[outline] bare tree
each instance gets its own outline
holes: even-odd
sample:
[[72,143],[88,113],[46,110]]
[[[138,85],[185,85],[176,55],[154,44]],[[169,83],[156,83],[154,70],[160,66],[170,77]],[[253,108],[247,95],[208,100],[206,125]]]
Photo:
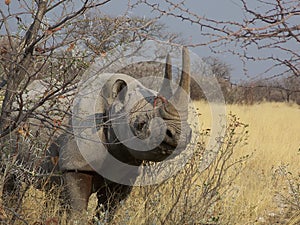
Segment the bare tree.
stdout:
[[[4,98],[2,103],[0,119],[0,137],[4,137],[13,131],[37,109],[46,102],[63,94],[67,91],[67,87],[71,84],[75,77],[64,80],[60,85],[52,90],[47,90],[43,98],[38,100],[31,106],[25,110],[22,94],[31,81],[39,76],[45,78],[44,74],[47,63],[54,55],[55,51],[69,45],[76,40],[69,38],[69,30],[65,29],[71,21],[91,8],[99,7],[109,2],[108,0],[102,2],[86,1],[82,2],[79,7],[75,9],[73,4],[66,1],[51,1],[42,0],[29,3],[26,1],[19,1],[19,6],[13,6],[20,9],[16,10],[11,9],[10,1],[6,1],[7,9],[1,9],[0,12],[2,16],[1,21],[1,30],[5,30],[3,37],[8,45],[2,47],[1,56],[5,58],[4,61],[5,65],[1,75],[2,80],[5,80],[5,85],[2,85],[3,94]],[[61,13],[55,19],[51,19],[55,11]],[[28,23],[30,17],[34,19]],[[19,28],[16,33],[12,31]],[[16,101],[18,106],[14,107]]]
[[[28,155],[33,151],[42,155],[52,135],[61,125],[61,121],[57,119],[56,114],[63,119],[67,114],[67,110],[62,110],[56,103],[67,97],[69,93],[74,87],[77,76],[81,74],[84,67],[82,59],[82,54],[75,57],[71,55],[71,47],[76,39],[70,38],[69,29],[72,25],[72,21],[90,9],[107,4],[111,0],[77,2],[76,7],[71,1],[55,1],[40,0],[31,2],[25,1],[19,1],[12,4],[11,1],[5,1],[6,6],[2,4],[0,11],[0,59],[0,147],[1,151],[0,174],[1,183],[0,188],[2,198],[2,189],[6,182],[7,174],[17,175],[16,170],[22,170],[19,172],[31,172],[31,164],[21,162],[16,166],[16,158],[19,150],[26,145]],[[30,117],[41,121],[37,126],[43,124],[53,128],[47,140],[41,140],[38,129],[33,134],[27,121]],[[16,207],[11,209],[13,214],[12,224],[16,217],[25,192],[19,192],[20,195],[16,196],[19,203]],[[27,88],[35,79],[42,79],[41,85],[32,93],[27,93]],[[36,155],[35,160],[40,160]],[[27,162],[32,160],[26,158]],[[25,178],[28,173],[24,173]]]
[[175,42],[175,43],[180,41],[178,35],[173,33],[167,32],[167,29],[165,25],[160,23],[156,20],[152,19],[137,17],[131,17],[131,18],[124,16],[113,17],[104,15],[105,16],[96,16],[89,14],[77,19],[74,23],[75,30],[70,34],[75,37],[80,35],[81,42],[84,48],[92,52],[96,55],[104,54],[116,47],[133,42],[142,42],[146,40],[153,39],[153,40],[158,39],[164,41]]
[[295,76],[290,76],[288,77],[281,77],[277,79],[268,80],[262,79],[257,80],[254,82],[247,82],[243,84],[239,85],[241,90],[243,88],[243,98],[246,103],[251,103],[246,101],[246,100],[250,98],[252,99],[252,103],[265,101],[288,102],[294,102],[299,103],[299,98],[300,88],[299,77]]
[[285,91],[286,95],[286,101],[288,102],[292,101],[299,102],[300,104],[300,77],[292,76],[288,77],[285,77],[283,78],[279,81],[281,89],[282,89]]
[[162,4],[154,3],[149,0],[139,0],[142,4],[146,5],[160,16],[165,16],[177,18],[198,28],[203,37],[203,41],[190,44],[190,46],[209,46],[214,53],[229,53],[240,57],[244,65],[245,74],[248,75],[247,66],[249,62],[263,61],[269,67],[259,75],[271,77],[275,77],[283,75],[290,75],[291,73],[296,76],[300,75],[299,62],[300,64],[299,50],[294,46],[298,46],[300,41],[300,27],[299,23],[300,13],[300,4],[298,0],[275,0],[273,1],[259,0],[249,2],[245,0],[239,0],[236,4],[240,7],[244,17],[243,19],[230,20],[226,21],[207,17],[196,13],[191,9],[186,6],[185,1],[176,1],[164,0]]
[[213,57],[209,56],[211,57],[205,57],[204,56],[203,61],[209,65],[211,69],[213,74],[219,79],[221,79],[225,81],[230,81],[231,77],[231,73],[232,69],[231,66],[220,60],[219,58]]

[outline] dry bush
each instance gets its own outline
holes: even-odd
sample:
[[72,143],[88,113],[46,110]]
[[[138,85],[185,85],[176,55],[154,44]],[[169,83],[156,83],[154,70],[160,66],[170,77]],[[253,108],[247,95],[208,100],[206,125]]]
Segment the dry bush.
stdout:
[[241,123],[235,115],[230,115],[229,120],[224,137],[220,138],[221,147],[215,160],[204,172],[200,172],[199,165],[203,151],[205,147],[205,140],[209,134],[209,130],[204,130],[198,133],[199,139],[193,157],[179,173],[161,184],[152,186],[140,187],[134,187],[129,199],[123,204],[113,220],[113,224],[138,224],[156,224],[228,224],[231,222],[228,217],[222,210],[220,201],[225,197],[231,196],[234,199],[236,192],[234,185],[234,181],[242,169],[249,156],[242,157],[236,160],[232,158],[233,152],[245,146],[247,138],[247,125]]
[[281,209],[283,216],[282,221],[287,222],[288,220],[288,225],[293,225],[300,224],[300,213],[299,215],[300,209],[300,173],[293,173],[289,171],[289,167],[286,163],[276,168],[273,173],[273,178],[275,181],[282,180],[285,185],[281,187],[275,192],[275,196],[277,203]]

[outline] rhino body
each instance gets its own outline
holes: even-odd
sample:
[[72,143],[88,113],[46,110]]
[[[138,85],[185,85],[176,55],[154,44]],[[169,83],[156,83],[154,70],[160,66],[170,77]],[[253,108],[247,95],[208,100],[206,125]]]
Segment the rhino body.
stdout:
[[[178,89],[172,93],[172,89],[168,80],[172,80],[172,72],[171,61],[168,55],[165,70],[165,78],[161,90],[158,92],[145,87],[135,79],[125,74],[117,73],[108,78],[104,75],[98,79],[105,84],[99,93],[96,105],[95,115],[89,115],[96,120],[97,129],[90,132],[96,132],[104,146],[107,154],[109,154],[122,163],[136,167],[136,178],[139,174],[139,167],[144,162],[160,162],[166,159],[173,154],[175,149],[184,150],[189,142],[191,137],[191,129],[187,123],[188,115],[188,96],[190,92],[189,57],[187,48],[183,48],[183,67]],[[70,126],[69,130],[57,137],[49,147],[46,159],[41,167],[47,172],[63,174],[59,177],[53,176],[52,181],[59,184],[63,183],[66,193],[66,203],[70,205],[71,209],[75,211],[84,211],[87,207],[89,198],[92,193],[97,192],[98,206],[113,212],[119,202],[129,194],[132,186],[112,181],[100,175],[86,159],[81,152],[85,149],[79,149],[78,144],[78,137],[75,136],[71,127],[73,116],[69,122]],[[120,126],[119,131],[124,136],[130,139],[132,135],[141,140],[147,140],[147,144],[159,143],[154,148],[148,151],[138,151],[137,149],[131,148],[118,139],[118,136],[111,125],[111,121],[117,118],[122,118],[123,114],[129,126]],[[165,123],[165,129],[160,129],[159,123],[153,122],[156,117],[161,118]],[[83,122],[89,118],[80,118]],[[97,153],[93,161],[97,162]],[[114,171],[117,173],[122,173],[122,171]],[[99,162],[103,161],[103,155]],[[134,176],[131,183],[134,184]],[[86,105],[87,108],[92,106]]]

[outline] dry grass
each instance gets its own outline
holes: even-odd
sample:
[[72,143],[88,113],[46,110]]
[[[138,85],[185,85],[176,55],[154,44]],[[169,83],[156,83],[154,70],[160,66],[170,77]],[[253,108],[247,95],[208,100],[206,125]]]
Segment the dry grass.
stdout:
[[[230,184],[232,174],[225,174],[224,184],[213,198],[214,203],[210,207],[204,208],[205,201],[199,201],[204,191],[199,189],[207,180],[209,172],[198,175],[194,166],[189,167],[175,178],[171,179],[163,185],[157,187],[135,188],[128,200],[122,204],[114,219],[113,224],[150,224],[150,220],[154,224],[175,224],[171,221],[177,221],[185,216],[194,218],[193,222],[186,224],[201,224],[202,212],[206,210],[205,219],[213,224],[241,224],[246,225],[281,224],[293,215],[289,214],[291,208],[279,196],[280,192],[288,194],[287,171],[296,176],[299,171],[300,157],[299,153],[300,143],[300,107],[296,105],[289,105],[282,103],[264,103],[256,105],[227,105],[227,113],[231,112],[239,117],[241,121],[249,125],[249,136],[247,145],[236,145],[232,158],[231,163],[245,155],[252,155],[245,163],[241,163],[232,168],[232,173],[238,170],[239,174]],[[48,210],[44,217],[40,219],[47,200],[43,194],[34,190],[30,190],[24,204],[23,216],[31,222],[52,220],[50,219],[59,217],[56,201]],[[202,102],[194,103],[199,109],[202,129],[210,128],[212,122],[209,105]],[[88,218],[92,218],[95,205],[95,195],[92,195],[89,207]],[[177,210],[171,209],[175,203]],[[192,179],[184,180],[187,175]],[[162,220],[168,215],[168,220]],[[299,179],[295,183],[299,185]],[[180,194],[180,198],[175,197]],[[188,221],[187,217],[184,221]]]
[[[248,144],[240,152],[238,149],[233,157],[237,158],[244,154],[249,154],[254,153],[252,157],[248,160],[247,164],[235,182],[235,185],[239,192],[234,201],[225,198],[225,204],[222,204],[225,209],[231,217],[232,221],[239,221],[239,224],[253,224],[256,220],[258,224],[267,224],[273,216],[275,220],[287,210],[283,204],[277,199],[275,194],[279,191],[287,187],[285,176],[279,168],[286,169],[296,176],[299,172],[300,154],[299,156],[300,143],[300,106],[282,103],[263,103],[255,105],[227,105],[227,112],[231,112],[239,116],[244,123],[249,124],[249,135]],[[209,127],[211,123],[210,112],[209,105],[198,101],[197,105],[201,110],[204,127]]]

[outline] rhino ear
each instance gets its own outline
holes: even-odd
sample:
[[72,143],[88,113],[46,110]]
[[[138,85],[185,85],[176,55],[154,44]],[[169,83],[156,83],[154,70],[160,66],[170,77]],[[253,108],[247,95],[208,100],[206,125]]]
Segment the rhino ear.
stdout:
[[119,100],[123,103],[124,103],[126,94],[127,92],[127,83],[123,80],[119,79],[117,80],[116,80],[112,87],[112,96],[115,100],[117,98]]

